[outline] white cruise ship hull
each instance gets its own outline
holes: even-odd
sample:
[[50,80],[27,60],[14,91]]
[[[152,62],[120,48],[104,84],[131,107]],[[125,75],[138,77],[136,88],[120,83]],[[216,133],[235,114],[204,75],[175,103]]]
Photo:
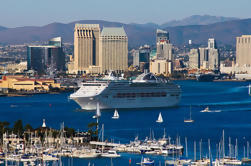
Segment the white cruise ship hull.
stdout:
[[172,107],[177,106],[180,100],[180,97],[170,97],[160,98],[162,97],[156,98],[139,98],[133,99],[127,98],[129,99],[105,100],[107,101],[100,100],[100,97],[98,96],[94,97],[79,97],[74,99],[79,105],[83,110],[96,110],[97,102],[99,102],[100,108],[101,109],[116,109],[139,108],[149,108],[168,107]]

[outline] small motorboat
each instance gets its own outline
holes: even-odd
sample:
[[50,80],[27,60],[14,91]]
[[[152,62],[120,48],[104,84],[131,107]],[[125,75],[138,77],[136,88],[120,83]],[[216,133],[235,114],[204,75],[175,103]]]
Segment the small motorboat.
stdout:
[[106,157],[115,158],[120,157],[120,154],[116,154],[118,153],[114,150],[110,150],[106,152],[101,154],[101,157]]
[[149,158],[142,158],[140,163],[136,163],[139,165],[154,165],[154,160],[151,161]]
[[213,112],[209,110],[209,107],[204,108],[206,109],[199,111],[202,112]]

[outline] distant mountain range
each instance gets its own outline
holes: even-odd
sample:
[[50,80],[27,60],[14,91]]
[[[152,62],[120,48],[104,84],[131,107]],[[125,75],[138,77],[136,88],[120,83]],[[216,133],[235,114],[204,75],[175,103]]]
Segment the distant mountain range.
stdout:
[[220,22],[230,21],[234,20],[238,20],[240,18],[228,17],[215,16],[205,15],[195,15],[179,20],[173,20],[168,22],[161,25],[161,27],[170,27],[179,26],[196,25],[205,25],[212,24]]
[[3,30],[8,29],[6,27],[0,26],[0,31]]
[[[11,28],[0,27],[0,43],[7,44],[18,44],[29,43],[39,41],[47,41],[51,38],[58,36],[61,36],[65,42],[73,42],[73,31],[75,23],[90,24],[100,24],[101,29],[104,26],[108,27],[119,26],[123,26],[125,29],[128,36],[129,42],[129,48],[135,48],[141,45],[146,44],[153,45],[155,42],[155,33],[157,28],[161,28],[169,31],[170,35],[171,42],[176,45],[181,45],[187,43],[190,38],[194,42],[192,43],[202,44],[206,43],[208,38],[212,37],[216,38],[217,42],[220,44],[226,44],[235,45],[235,37],[244,34],[251,34],[251,19],[237,19],[231,20],[231,18],[208,16],[202,16],[199,18],[209,18],[207,19],[198,19],[197,20],[198,16],[190,16],[190,22],[188,18],[184,19],[183,24],[190,24],[198,24],[196,25],[172,26],[174,23],[168,23],[163,25],[159,25],[152,23],[142,24],[130,23],[132,24],[127,24],[116,22],[111,22],[99,20],[84,20],[72,22],[68,24],[58,23],[54,23],[39,27],[35,26],[27,26],[23,27]],[[211,23],[207,25],[197,25],[200,24],[205,24],[208,23]],[[225,21],[230,18],[230,21]],[[179,21],[181,25],[182,21]],[[214,21],[218,23],[212,23]],[[211,19],[212,21],[208,21]],[[223,21],[225,22],[218,22]]]

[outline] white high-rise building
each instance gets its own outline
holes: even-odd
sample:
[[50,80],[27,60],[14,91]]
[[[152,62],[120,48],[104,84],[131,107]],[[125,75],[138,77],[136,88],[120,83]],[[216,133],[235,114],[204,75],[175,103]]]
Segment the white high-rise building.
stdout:
[[216,42],[214,38],[209,38],[208,41],[208,49],[216,49],[217,47],[216,46]]

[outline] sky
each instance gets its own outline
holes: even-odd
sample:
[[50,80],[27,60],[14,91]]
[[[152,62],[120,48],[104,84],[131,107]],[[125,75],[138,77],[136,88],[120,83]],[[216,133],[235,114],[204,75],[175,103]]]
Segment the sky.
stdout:
[[171,20],[178,20],[193,15],[204,15],[206,14],[216,16],[247,18],[251,17],[251,0],[0,0],[0,26],[10,27],[31,26],[40,26],[55,22],[67,23],[80,20],[97,20],[115,21],[125,23],[144,23],[151,22],[161,24]]

